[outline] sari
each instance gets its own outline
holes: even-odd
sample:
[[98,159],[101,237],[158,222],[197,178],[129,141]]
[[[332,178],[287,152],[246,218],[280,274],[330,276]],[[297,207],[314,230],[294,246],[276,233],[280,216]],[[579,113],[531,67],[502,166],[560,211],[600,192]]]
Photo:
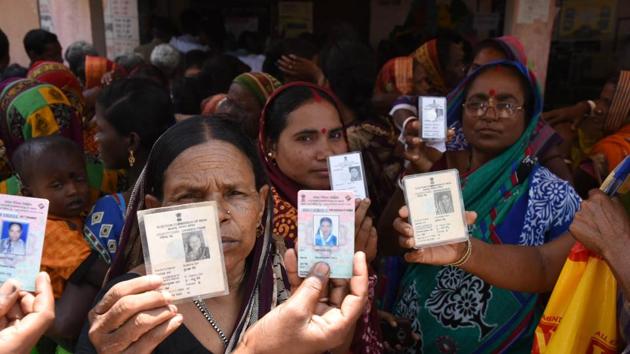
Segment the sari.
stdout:
[[386,62],[379,72],[376,81],[375,94],[392,93],[396,93],[400,95],[408,95],[412,92],[413,84],[413,59],[408,56],[403,56],[391,59]]
[[102,197],[95,203],[90,212],[85,219],[83,230],[83,235],[90,245],[108,265],[110,264],[118,249],[119,239],[125,222],[126,204],[123,193],[116,193]]
[[103,76],[107,73],[117,69],[118,66],[115,63],[104,57],[87,55],[85,58],[85,90],[90,89],[101,86],[101,80]]
[[[37,137],[60,134],[76,142],[79,146],[83,146],[83,136],[82,123],[77,111],[60,89],[50,84],[43,84],[31,79],[20,79],[7,85],[0,95],[0,137],[5,145],[7,158],[10,159],[15,149],[25,141]],[[92,157],[86,156],[86,165],[90,190],[90,201],[95,202],[102,192],[109,193],[114,193],[122,187],[125,181],[123,177],[116,171],[105,170],[101,162]],[[19,181],[14,175],[0,182],[0,193],[16,195],[20,193],[20,186]]]
[[[396,315],[411,320],[413,330],[421,337],[415,348],[406,348],[407,353],[422,353],[436,351],[447,353],[486,353],[495,352],[530,353],[534,330],[544,309],[539,294],[518,292],[492,286],[480,278],[457,267],[410,264],[403,277],[399,297],[394,307]],[[462,176],[463,196],[467,210],[474,211],[479,215],[470,235],[491,244],[509,244],[525,246],[540,246],[558,237],[567,231],[581,201],[578,195],[568,183],[561,180],[539,164],[531,148],[531,139],[540,118],[542,110],[542,98],[534,76],[528,69],[518,62],[505,61],[489,64],[483,67],[507,66],[515,68],[529,83],[535,98],[533,115],[518,141],[499,155],[479,168]],[[461,97],[449,112],[450,118],[461,120],[463,102]],[[459,86],[460,90],[479,75],[476,70]]]
[[256,98],[261,107],[263,107],[272,93],[282,85],[276,78],[269,74],[260,72],[249,72],[238,75],[232,82],[236,83],[245,88]]
[[[267,149],[266,142],[266,123],[271,104],[275,98],[291,87],[305,87],[313,90],[313,95],[319,96],[318,92],[322,92],[333,99],[335,108],[339,111],[340,103],[334,94],[327,89],[308,82],[293,82],[284,85],[273,92],[267,101],[260,118],[260,127],[258,144],[259,154],[271,183],[271,188],[273,200],[273,215],[272,230],[277,248],[283,252],[288,248],[295,248],[297,241],[298,222],[297,203],[298,192],[302,187],[283,173],[274,161],[265,153]],[[352,353],[382,353],[383,349],[376,307],[373,306],[377,276],[371,273],[369,277],[369,285],[368,304],[356,327],[351,349]]]
[[0,136],[5,144],[9,158],[20,144],[29,139],[58,133],[73,140],[83,147],[82,123],[77,111],[59,88],[49,84],[43,84],[31,79],[22,79],[13,82],[6,86],[0,95]]
[[61,297],[67,283],[73,274],[91,254],[91,249],[83,237],[81,230],[83,222],[80,218],[63,219],[49,216],[47,222],[40,269],[47,272],[50,276],[54,296],[56,300]]
[[93,114],[86,104],[81,85],[77,77],[64,65],[58,62],[42,61],[37,61],[31,68],[28,73],[28,78],[53,85],[60,89],[66,96],[72,105],[77,111],[81,118],[84,128],[83,138],[84,144],[84,149],[87,154],[94,157],[98,157],[98,150],[94,140],[94,129],[88,123],[91,119]]
[[606,160],[608,171],[612,171],[624,158],[630,154],[630,124],[627,124],[615,133],[601,140],[594,145],[590,153],[591,156],[602,154]]
[[[275,248],[272,239],[271,226],[272,210],[267,202],[264,231],[261,237],[257,238],[254,247],[247,260],[246,277],[243,284],[243,303],[238,315],[238,319],[225,351],[227,353],[232,352],[242,339],[247,329],[253,325],[268,312],[288,299],[290,287],[282,261],[281,257]],[[124,275],[128,269],[132,269],[143,256],[137,219],[137,212],[145,208],[144,202],[146,194],[145,187],[147,179],[147,167],[145,166],[133,189],[126,212],[125,221],[119,242],[118,249],[107,277],[107,280]],[[182,326],[170,336],[180,335],[189,330]],[[163,344],[168,347],[169,337]],[[159,352],[162,344],[155,349]]]

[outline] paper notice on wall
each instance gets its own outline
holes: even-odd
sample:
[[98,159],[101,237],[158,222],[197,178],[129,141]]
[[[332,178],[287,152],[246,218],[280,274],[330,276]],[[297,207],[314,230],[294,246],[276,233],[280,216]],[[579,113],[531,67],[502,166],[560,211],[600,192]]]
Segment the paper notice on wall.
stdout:
[[306,32],[311,33],[313,32],[313,3],[304,1],[299,2],[295,2],[278,2],[278,22],[280,33],[284,33],[287,38],[296,37],[302,33]]
[[533,23],[537,21],[546,22],[548,18],[550,5],[549,2],[552,0],[518,0],[518,7],[517,18],[516,22],[520,24],[529,24]]
[[41,28],[50,32],[55,32],[54,27],[49,0],[39,0],[38,4],[39,6],[40,26]]
[[107,53],[108,58],[113,59],[120,55],[132,52],[135,47],[139,45],[139,25],[137,0],[103,0],[104,11],[105,33]]

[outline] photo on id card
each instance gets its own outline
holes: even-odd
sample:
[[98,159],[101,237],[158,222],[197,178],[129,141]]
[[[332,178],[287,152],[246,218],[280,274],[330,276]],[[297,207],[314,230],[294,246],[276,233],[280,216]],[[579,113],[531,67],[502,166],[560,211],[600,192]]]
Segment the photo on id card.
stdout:
[[447,102],[445,97],[434,97],[420,96],[418,103],[418,112],[419,112],[422,125],[421,134],[421,139],[429,141],[445,141],[447,138]]
[[330,179],[331,189],[335,191],[352,191],[356,199],[363,199],[368,198],[367,186],[361,154],[360,152],[353,152],[353,153],[331,156],[328,159],[329,177]]
[[315,263],[322,262],[327,263],[330,268],[330,278],[351,278],[353,273],[354,240],[355,234],[354,226],[355,222],[355,195],[350,191],[341,191],[303,190],[298,192],[298,276],[306,277]]
[[35,291],[35,280],[40,268],[49,205],[49,201],[45,199],[0,194],[0,284],[11,278],[17,280],[24,291]]
[[407,176],[403,178],[406,203],[409,209],[409,221],[413,229],[415,244],[415,248],[423,248],[466,241],[469,237],[460,185],[458,170],[441,171]]
[[138,219],[147,274],[155,274],[161,276],[163,280],[163,289],[168,290],[173,297],[175,302],[181,302],[192,299],[213,297],[227,295],[229,291],[228,286],[218,219],[218,211],[216,202],[201,202],[203,203],[188,204],[138,211]]

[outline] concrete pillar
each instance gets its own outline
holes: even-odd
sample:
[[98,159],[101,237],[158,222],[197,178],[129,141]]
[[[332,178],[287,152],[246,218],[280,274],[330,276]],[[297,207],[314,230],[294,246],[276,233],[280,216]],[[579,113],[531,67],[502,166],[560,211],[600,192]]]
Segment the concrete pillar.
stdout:
[[518,37],[524,45],[528,58],[528,65],[535,73],[543,90],[545,86],[549,55],[555,15],[557,11],[555,5],[555,0],[507,0],[506,8],[504,33]]

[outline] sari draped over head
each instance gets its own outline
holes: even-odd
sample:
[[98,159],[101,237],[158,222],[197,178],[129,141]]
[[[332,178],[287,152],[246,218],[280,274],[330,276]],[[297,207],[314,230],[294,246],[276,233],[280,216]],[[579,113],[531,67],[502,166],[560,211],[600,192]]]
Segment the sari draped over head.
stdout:
[[[278,248],[283,253],[288,248],[295,248],[297,240],[298,228],[297,196],[302,187],[283,173],[272,158],[267,155],[266,122],[268,118],[268,112],[274,99],[288,89],[294,87],[304,87],[313,90],[313,97],[320,97],[319,91],[331,97],[337,110],[339,111],[340,103],[334,94],[326,88],[305,82],[291,82],[279,88],[269,97],[261,114],[258,144],[259,153],[264,165],[272,186],[271,190],[274,202],[272,231]],[[373,305],[374,291],[377,279],[376,275],[369,275],[369,296],[368,304],[362,317],[358,320],[350,352],[357,353],[381,353],[383,349],[380,332],[377,311]],[[343,127],[343,120],[340,121]]]
[[212,115],[216,113],[218,107],[221,103],[228,95],[221,93],[220,94],[216,94],[205,99],[201,104],[201,115],[208,116]]
[[[282,172],[273,159],[268,156],[267,137],[267,128],[268,112],[274,99],[290,88],[297,87],[304,87],[312,90],[315,97],[319,96],[319,92],[323,92],[333,99],[338,112],[340,106],[335,95],[327,89],[311,83],[303,82],[292,82],[282,86],[273,92],[266,102],[260,117],[260,126],[258,144],[259,153],[271,182],[274,202],[274,209],[273,232],[274,236],[279,238],[277,241],[279,249],[294,248],[297,237],[297,195],[299,190],[304,189],[300,185],[291,179]],[[280,241],[284,242],[283,246]]]
[[270,95],[277,89],[282,86],[281,82],[271,75],[266,73],[258,72],[249,72],[238,75],[233,81],[233,82],[238,84],[245,88],[254,95],[262,108],[265,104]]
[[379,72],[376,81],[375,90],[375,94],[392,93],[396,93],[400,95],[407,95],[411,93],[413,88],[413,59],[408,56],[404,56],[391,59],[386,62]]
[[[530,146],[535,156],[543,156],[548,149],[552,146],[561,143],[562,139],[552,127],[543,120],[541,118],[534,129]],[[483,42],[492,42],[499,46],[504,52],[507,61],[514,61],[520,63],[522,66],[527,67],[528,59],[523,45],[518,38],[514,36],[507,35],[501,37],[489,38]],[[468,144],[461,129],[461,124],[455,115],[449,115],[448,121],[449,127],[455,130],[456,134],[455,140],[448,145],[450,151],[467,150]],[[458,85],[448,96],[448,108],[449,112],[455,104],[465,98],[460,97],[463,93],[464,85]]]
[[115,63],[104,57],[87,55],[85,58],[85,89],[89,89],[101,86],[101,80],[104,74],[116,70],[118,66]]
[[58,133],[71,139],[83,146],[82,124],[79,114],[68,99],[59,88],[49,84],[43,84],[31,79],[22,79],[13,82],[6,86],[0,94],[0,135],[6,146],[9,158],[20,144],[29,139]]
[[412,55],[413,59],[423,66],[426,71],[433,90],[440,94],[446,95],[449,91],[444,78],[444,70],[441,66],[439,59],[437,47],[437,39],[432,39],[420,46]]
[[80,82],[70,69],[61,63],[49,61],[37,61],[31,68],[28,73],[28,78],[44,83],[51,84],[62,90],[72,105],[78,112],[84,125],[84,147],[87,154],[96,157],[98,152],[94,139],[94,132],[87,124],[94,114],[87,107]]
[[[404,274],[398,299],[394,307],[395,314],[410,319],[414,330],[421,338],[416,347],[407,351],[420,353],[435,350],[447,352],[484,353],[495,352],[530,353],[534,330],[543,311],[537,294],[518,292],[492,286],[480,278],[456,267],[410,264]],[[568,230],[574,215],[579,208],[580,199],[568,183],[561,180],[539,164],[531,148],[531,141],[542,112],[542,98],[534,76],[520,62],[504,61],[486,65],[481,68],[502,66],[516,69],[529,83],[534,96],[533,114],[520,138],[510,147],[481,167],[462,176],[463,196],[466,210],[474,211],[479,215],[473,227],[471,236],[492,244],[509,244],[525,246],[539,246],[560,236]],[[461,120],[463,99],[461,94],[448,113],[451,119]],[[479,75],[478,70],[466,78],[460,87],[464,87]]]
[[[262,236],[256,238],[254,247],[248,258],[245,281],[243,291],[244,296],[238,319],[225,351],[227,353],[233,351],[242,339],[247,329],[271,310],[286,300],[289,296],[290,286],[282,263],[282,259],[276,249],[272,241],[271,224],[271,208],[268,203],[266,214],[265,227]],[[131,195],[119,244],[118,251],[115,256],[107,278],[109,279],[119,276],[138,265],[137,261],[143,259],[137,220],[137,212],[145,208],[144,202],[146,194],[145,187],[147,179],[147,167],[145,166],[135,185]]]

